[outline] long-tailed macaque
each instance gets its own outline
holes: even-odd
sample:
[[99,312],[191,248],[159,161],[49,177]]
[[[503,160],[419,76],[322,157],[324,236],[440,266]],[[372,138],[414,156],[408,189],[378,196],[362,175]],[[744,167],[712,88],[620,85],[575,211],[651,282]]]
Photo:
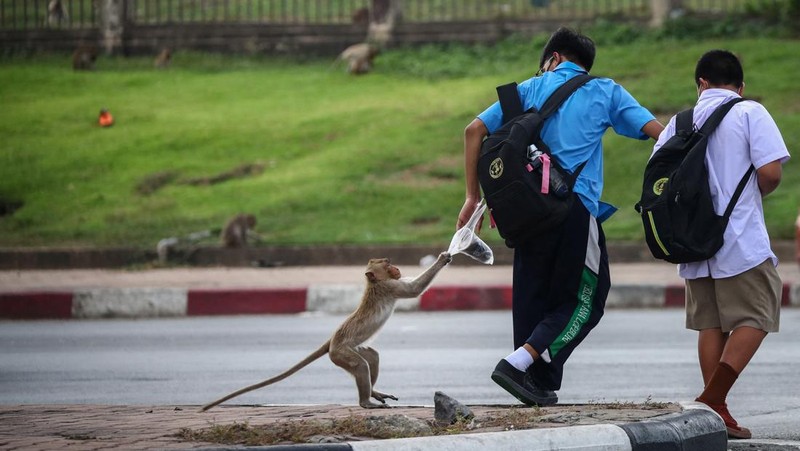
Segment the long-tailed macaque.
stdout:
[[348,65],[348,71],[350,74],[359,75],[368,73],[371,70],[374,58],[381,52],[378,46],[368,43],[358,43],[348,47],[338,56],[337,60],[346,61]]
[[[387,399],[398,400],[395,396],[377,391],[374,387],[379,374],[379,353],[365,344],[371,338],[375,336],[393,312],[397,298],[413,298],[422,294],[442,268],[452,260],[450,253],[442,252],[431,266],[415,278],[401,278],[400,270],[391,264],[388,258],[370,260],[365,273],[367,284],[359,306],[339,327],[324,344],[297,364],[280,374],[256,384],[241,389],[203,406],[201,410],[205,411],[225,401],[250,391],[270,385],[286,378],[327,353],[332,362],[349,373],[355,378],[360,406],[367,409],[385,407]],[[376,399],[380,404],[372,402],[371,398]]]
[[98,51],[96,47],[89,45],[81,45],[75,49],[72,55],[72,65],[74,70],[93,70],[98,55]]
[[158,54],[154,60],[154,67],[157,69],[165,69],[169,67],[171,61],[172,51],[168,48],[163,48],[159,54]]
[[47,12],[47,17],[46,21],[48,26],[59,26],[69,21],[69,17],[65,6],[62,0],[52,0],[48,3]]
[[238,214],[228,221],[221,232],[221,241],[225,247],[236,248],[247,246],[248,238],[258,239],[258,235],[254,231],[256,223],[256,218],[251,214]]

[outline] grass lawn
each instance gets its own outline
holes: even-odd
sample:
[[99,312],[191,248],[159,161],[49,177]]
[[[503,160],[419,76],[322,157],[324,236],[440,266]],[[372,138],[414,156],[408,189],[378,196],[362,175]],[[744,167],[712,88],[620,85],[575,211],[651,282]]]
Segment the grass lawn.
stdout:
[[[465,125],[495,99],[494,86],[511,80],[522,81],[535,71],[540,39],[505,43],[496,49],[455,47],[389,51],[378,57],[375,71],[363,77],[351,77],[328,60],[299,61],[177,53],[169,70],[154,70],[149,59],[100,58],[96,72],[72,72],[67,55],[0,59],[0,205],[21,207],[0,217],[0,247],[71,245],[152,247],[160,239],[220,226],[236,212],[252,212],[260,220],[257,229],[270,244],[353,243],[449,243],[463,198],[462,132]],[[673,113],[694,103],[693,67],[696,60],[706,49],[725,47],[741,55],[745,67],[746,95],[762,101],[778,123],[791,153],[800,142],[800,95],[793,75],[800,72],[797,41],[770,39],[742,39],[698,42],[643,42],[599,48],[593,74],[613,77],[665,122]],[[633,204],[638,200],[643,168],[653,144],[621,138],[610,131],[605,137],[606,200],[621,208],[605,225],[610,240],[640,240],[644,234]],[[772,238],[791,238],[800,200],[800,177],[796,158],[784,167],[783,185],[764,201]],[[111,111],[117,123],[106,130],[96,125],[97,114],[103,106]],[[489,243],[501,243],[496,231],[482,233]]]

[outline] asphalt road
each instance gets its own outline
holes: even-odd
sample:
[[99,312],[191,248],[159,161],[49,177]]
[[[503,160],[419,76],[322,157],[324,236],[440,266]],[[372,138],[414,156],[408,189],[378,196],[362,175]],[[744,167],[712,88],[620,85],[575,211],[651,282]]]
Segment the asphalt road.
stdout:
[[[203,404],[229,392],[271,376],[294,364],[323,342],[344,316],[298,315],[211,317],[148,320],[52,321],[0,322],[0,404],[127,404],[140,405]],[[440,390],[470,405],[515,402],[488,378],[496,362],[511,350],[510,311],[484,312],[396,313],[373,344],[381,353],[381,373],[376,388],[400,397],[399,405],[432,405],[434,392]],[[569,361],[560,397],[561,403],[690,401],[702,390],[701,377],[696,362],[695,333],[683,329],[683,310],[611,310]],[[732,414],[760,438],[800,440],[800,392],[796,374],[800,373],[800,309],[783,309],[781,333],[770,335],[727,399]],[[324,357],[286,380],[228,402],[239,404],[356,404],[355,385],[350,377]]]

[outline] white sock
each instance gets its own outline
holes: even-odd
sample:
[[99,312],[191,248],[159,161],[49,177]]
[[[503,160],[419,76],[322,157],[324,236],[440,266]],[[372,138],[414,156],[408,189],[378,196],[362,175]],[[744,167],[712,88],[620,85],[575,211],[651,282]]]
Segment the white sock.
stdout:
[[525,348],[521,347],[505,357],[505,360],[517,369],[521,371],[526,371],[530,365],[532,365],[534,361],[533,358]]

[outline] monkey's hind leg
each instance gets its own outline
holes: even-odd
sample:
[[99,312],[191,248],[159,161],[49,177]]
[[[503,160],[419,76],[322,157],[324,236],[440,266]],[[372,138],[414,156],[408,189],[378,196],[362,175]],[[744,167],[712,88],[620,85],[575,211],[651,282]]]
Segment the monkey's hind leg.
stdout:
[[393,395],[380,392],[374,389],[379,373],[379,355],[377,351],[371,347],[357,348],[356,352],[366,360],[369,366],[371,379],[372,392],[371,397],[383,403],[388,399],[398,400],[398,398]]
[[359,403],[361,407],[369,409],[374,408],[381,408],[390,407],[385,404],[376,404],[370,400],[373,392],[372,387],[372,378],[370,372],[370,364],[356,351],[350,347],[341,347],[331,350],[329,356],[332,362],[352,375],[355,379],[358,391]]

